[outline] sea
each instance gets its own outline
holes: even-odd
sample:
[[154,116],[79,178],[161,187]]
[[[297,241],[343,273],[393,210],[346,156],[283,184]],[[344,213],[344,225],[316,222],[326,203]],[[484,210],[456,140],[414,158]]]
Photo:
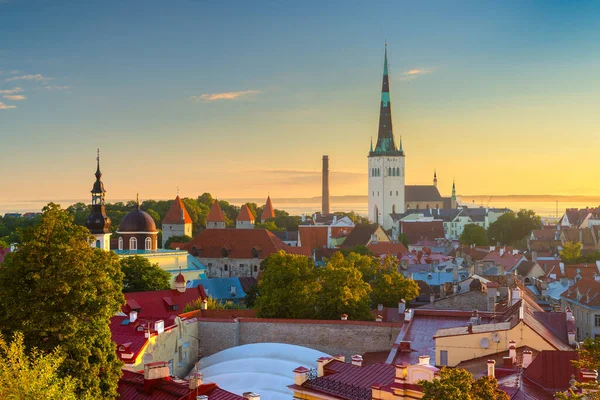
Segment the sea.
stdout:
[[[600,206],[600,196],[553,196],[549,195],[541,196],[500,196],[478,195],[476,196],[465,196],[459,197],[459,203],[468,207],[508,208],[516,212],[521,209],[532,209],[545,220],[551,221],[561,217],[566,208],[575,208],[596,207]],[[0,201],[0,215],[15,212],[19,213],[32,212],[39,212],[50,201],[57,203],[65,208],[72,204],[79,202],[89,203],[89,199],[55,199],[51,200]],[[319,197],[311,198],[272,198],[273,206],[277,209],[285,210],[291,215],[311,215],[321,209],[321,201]],[[347,212],[353,211],[358,215],[367,216],[368,211],[367,196],[333,196],[330,200],[330,207],[332,212],[342,211]],[[251,198],[231,198],[226,200],[235,205],[241,205],[247,202],[254,202],[260,205],[265,199]],[[110,199],[114,202],[121,201],[126,202],[131,199]]]

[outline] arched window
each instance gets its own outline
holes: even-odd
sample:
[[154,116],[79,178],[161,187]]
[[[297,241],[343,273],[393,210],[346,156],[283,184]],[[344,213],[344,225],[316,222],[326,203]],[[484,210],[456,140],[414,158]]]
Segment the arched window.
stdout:
[[396,169],[396,175],[399,176],[400,176],[400,169],[398,166]]
[[420,207],[418,203],[416,206],[416,210],[419,210]]
[[388,169],[388,175],[391,176],[392,176],[392,169],[390,166]]
[[123,250],[123,239],[124,238],[120,237],[118,239],[118,248],[119,250]]
[[392,213],[395,214],[396,213],[395,209],[395,205],[393,205],[392,208]]
[[129,250],[137,250],[137,239],[135,237],[131,237],[129,241]]
[[96,240],[96,248],[101,248],[101,242],[100,240]]
[[152,241],[150,237],[147,237],[145,240],[145,250],[152,250]]
[[396,191],[396,196],[400,195],[398,193],[400,192]]

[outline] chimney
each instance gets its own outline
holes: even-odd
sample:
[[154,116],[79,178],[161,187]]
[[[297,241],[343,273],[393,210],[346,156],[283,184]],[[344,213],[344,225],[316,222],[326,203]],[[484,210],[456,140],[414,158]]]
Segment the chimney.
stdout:
[[418,357],[418,364],[421,365],[429,365],[430,361],[430,356],[428,355],[422,355]]
[[513,305],[517,303],[521,298],[521,293],[519,288],[517,287],[513,289],[512,290],[512,300],[511,305]]
[[378,304],[377,308],[378,312],[382,312],[384,307],[383,304]]
[[133,310],[129,312],[129,320],[131,324],[137,320],[137,311]]
[[532,351],[528,350],[524,350],[526,351],[523,351],[523,360],[522,364],[523,368],[526,368],[531,364],[532,360]]
[[207,310],[207,300],[203,300],[202,304],[201,305],[201,310]]
[[299,386],[306,382],[308,379],[308,375],[309,371],[310,370],[305,367],[301,366],[295,369],[294,370],[294,384]]
[[149,381],[167,378],[170,376],[169,366],[167,362],[155,362],[153,363],[145,364],[144,369],[144,381]]
[[435,301],[435,293],[431,293],[430,296],[430,303],[434,303]]
[[198,395],[197,397],[196,395],[196,400],[208,400],[208,396],[206,395]]
[[565,312],[567,321],[571,321],[574,320],[573,313],[570,307],[566,307]]
[[412,320],[413,314],[413,310],[411,309],[406,309],[404,313],[404,321],[406,322],[410,322]]
[[346,355],[341,354],[337,354],[333,356],[333,359],[338,360],[336,361],[344,362],[346,361],[345,356]]
[[376,322],[382,322],[383,318],[383,316],[379,314],[376,317]]
[[467,330],[469,334],[472,334],[473,332],[473,327],[471,322],[470,321],[467,325]]
[[155,321],[154,325],[154,329],[156,330],[158,334],[160,334],[164,332],[164,320],[157,320],[159,321]]
[[317,367],[318,377],[321,377],[325,375],[324,370],[325,365],[326,365],[334,359],[330,357],[319,357],[321,358],[317,359]]
[[197,388],[203,384],[203,376],[201,372],[197,371],[196,367],[190,374],[189,379],[189,390],[193,390]]
[[403,298],[398,304],[398,312],[399,314],[403,314],[405,310],[406,304],[406,302]]
[[490,312],[495,312],[496,298],[497,297],[498,283],[494,282],[488,282],[486,286],[487,288],[487,311]]
[[404,363],[400,363],[400,364],[395,365],[395,377],[394,382],[397,383],[403,383],[407,377],[408,367],[409,366]]
[[513,364],[512,362],[512,358],[509,356],[504,356],[503,359],[503,367],[506,368],[512,368]]
[[577,344],[576,339],[576,331],[574,330],[569,330],[568,333],[568,341],[570,345],[573,345]]
[[323,162],[322,169],[322,214],[327,216],[330,212],[329,193],[329,160],[327,155],[324,155],[322,162]]
[[348,314],[342,314],[341,319],[341,320],[345,321],[348,320]]
[[351,357],[351,361],[352,365],[361,366],[362,366],[363,361],[363,357],[360,355],[354,355]]
[[510,340],[512,341],[509,341],[509,356],[511,359],[513,364],[516,363],[516,358],[517,354],[516,349],[516,343],[514,340]]
[[244,392],[243,395],[244,398],[250,400],[260,400],[260,395],[253,392]]
[[496,361],[492,360],[488,360],[487,363],[487,376],[493,378],[495,377],[495,367]]

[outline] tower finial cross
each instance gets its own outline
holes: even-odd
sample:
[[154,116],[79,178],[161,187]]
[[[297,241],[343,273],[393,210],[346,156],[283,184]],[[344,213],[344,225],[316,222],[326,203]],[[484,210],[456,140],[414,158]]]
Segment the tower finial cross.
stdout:
[[97,148],[97,161],[100,161],[99,148]]

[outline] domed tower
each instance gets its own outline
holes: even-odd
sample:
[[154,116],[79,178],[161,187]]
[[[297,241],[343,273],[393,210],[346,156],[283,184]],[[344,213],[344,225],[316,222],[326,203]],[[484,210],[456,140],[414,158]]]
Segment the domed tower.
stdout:
[[117,234],[119,235],[118,242],[118,249],[121,250],[135,251],[140,250],[153,251],[157,250],[157,239],[158,231],[152,217],[147,213],[141,210],[138,197],[136,207],[122,219]]
[[99,164],[100,159],[98,148],[97,159],[97,170],[95,174],[96,180],[91,191],[92,197],[92,201],[91,214],[87,217],[86,226],[90,231],[90,232],[96,239],[91,246],[105,250],[110,250],[110,241],[111,231],[110,233],[111,222],[110,218],[107,216],[105,206],[105,190],[101,179],[102,175]]

